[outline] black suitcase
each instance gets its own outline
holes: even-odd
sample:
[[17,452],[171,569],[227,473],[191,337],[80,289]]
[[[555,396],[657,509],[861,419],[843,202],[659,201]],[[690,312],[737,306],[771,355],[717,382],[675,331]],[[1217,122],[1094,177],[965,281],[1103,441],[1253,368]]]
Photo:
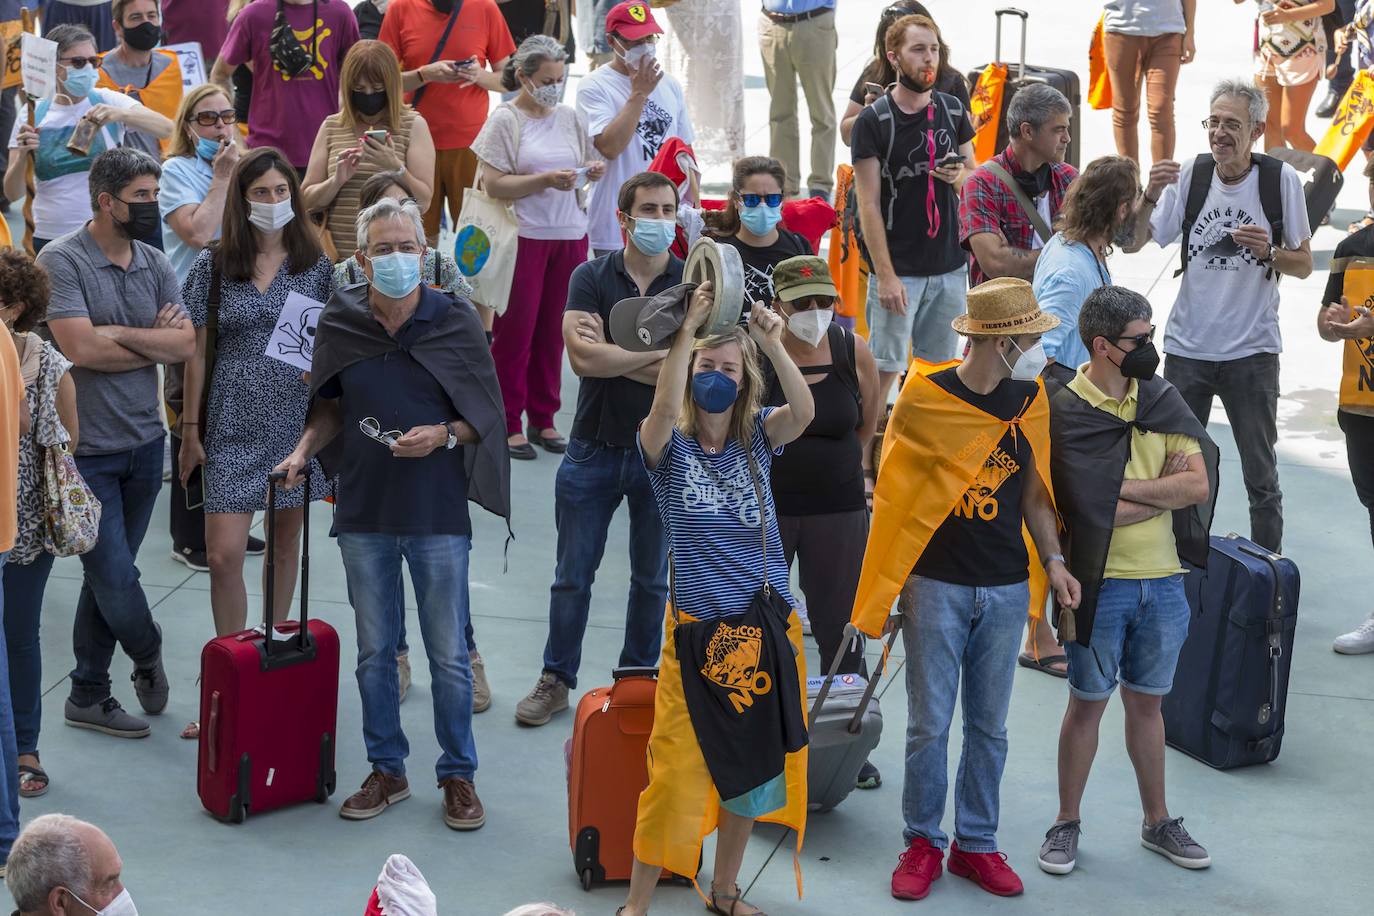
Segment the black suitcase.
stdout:
[[1343,186],[1343,175],[1337,163],[1324,155],[1283,147],[1267,150],[1267,154],[1291,165],[1304,180],[1303,190],[1307,207],[1310,231],[1314,232],[1335,207],[1338,194]]
[[1278,756],[1282,742],[1299,595],[1299,574],[1295,563],[1233,533],[1225,537],[1212,537],[1207,570],[1191,569],[1185,581],[1191,615],[1189,634],[1179,658],[1172,691],[1162,702],[1167,744],[1215,768],[1224,769],[1270,762]]
[[[996,11],[996,37],[994,62],[1007,63],[1008,73],[1001,103],[996,141],[996,151],[1000,152],[1006,148],[1008,140],[1007,109],[1015,93],[1026,86],[1037,83],[1045,83],[1059,90],[1071,104],[1070,139],[1065,161],[1076,168],[1080,166],[1081,134],[1081,93],[1079,76],[1071,70],[1030,65],[1026,64],[1026,32],[1028,12],[1014,8],[1004,8]],[[1019,64],[1005,62],[1002,57],[1002,20],[1005,15],[1015,15],[1021,18],[1021,36]],[[969,71],[968,78],[971,87],[976,86],[979,77],[987,65]]]

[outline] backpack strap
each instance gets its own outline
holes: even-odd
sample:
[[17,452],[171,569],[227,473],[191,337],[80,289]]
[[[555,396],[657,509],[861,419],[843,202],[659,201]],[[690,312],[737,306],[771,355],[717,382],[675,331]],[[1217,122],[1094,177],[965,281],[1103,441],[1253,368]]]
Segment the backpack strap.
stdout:
[[886,150],[880,161],[881,180],[887,189],[888,197],[888,205],[885,217],[885,226],[888,231],[893,230],[896,198],[895,180],[890,167],[890,159],[895,146],[896,132],[896,125],[891,106],[891,97],[885,93],[871,105],[881,125],[886,124],[887,130],[887,141]]
[[[1252,154],[1252,160],[1259,166],[1259,187],[1262,211],[1270,226],[1271,252],[1273,247],[1282,247],[1284,236],[1284,217],[1282,197],[1282,178],[1283,160],[1263,154]],[[1266,280],[1274,275],[1272,261],[1266,274]]]
[[1173,276],[1178,277],[1185,271],[1189,260],[1189,234],[1205,203],[1215,169],[1215,162],[1211,154],[1200,154],[1195,158],[1186,200],[1182,226],[1182,238],[1180,248],[1180,265]]
[[1002,165],[994,160],[989,160],[983,165],[1015,198],[1030,223],[1036,235],[1040,238],[1042,245],[1048,242],[1053,233],[1034,203],[1012,176]]
[[862,396],[857,372],[855,335],[846,328],[832,321],[827,330],[832,358],[833,371],[854,397],[862,414]]

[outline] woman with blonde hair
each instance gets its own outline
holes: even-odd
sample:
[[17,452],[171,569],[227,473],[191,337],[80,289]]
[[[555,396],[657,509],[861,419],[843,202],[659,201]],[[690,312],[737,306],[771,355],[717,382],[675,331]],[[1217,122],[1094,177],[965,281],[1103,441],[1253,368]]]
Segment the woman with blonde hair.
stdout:
[[[806,813],[805,679],[800,623],[795,613],[769,477],[773,457],[803,433],[815,415],[811,390],[783,344],[784,320],[769,308],[755,307],[746,330],[736,325],[720,335],[696,338],[716,308],[710,283],[698,287],[661,368],[652,409],[640,428],[639,445],[671,547],[670,597],[649,748],[650,784],[640,796],[634,842],[635,861],[624,916],[645,914],[662,868],[688,877],[696,874],[703,836],[719,827],[708,906],[715,913],[755,916],[759,911],[742,900],[736,879],[755,818],[795,829],[800,850]],[[770,359],[787,402],[781,407],[760,407],[764,392],[759,350]],[[722,682],[742,683],[725,669],[741,674],[745,687],[722,691]],[[741,652],[752,656],[746,671],[738,664]]]
[[193,88],[184,95],[174,119],[174,129],[159,186],[159,203],[163,223],[162,232],[165,251],[179,280],[183,282],[200,250],[219,238],[229,180],[241,154],[236,113],[222,87],[212,83],[203,83]]
[[323,212],[325,229],[339,260],[353,253],[356,248],[355,226],[361,189],[369,177],[380,172],[404,172],[420,209],[427,209],[432,193],[435,159],[434,143],[425,119],[405,104],[399,61],[390,46],[377,41],[359,41],[345,55],[340,76],[342,106],[338,112],[325,118],[316,136],[302,184],[306,209],[313,214]]

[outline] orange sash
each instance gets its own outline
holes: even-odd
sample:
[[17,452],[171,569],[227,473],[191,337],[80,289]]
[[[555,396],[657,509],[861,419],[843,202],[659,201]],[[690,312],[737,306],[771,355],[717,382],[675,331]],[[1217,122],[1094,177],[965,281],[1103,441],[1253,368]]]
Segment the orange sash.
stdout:
[[1109,75],[1106,67],[1104,35],[1104,17],[1100,17],[1093,31],[1089,51],[1089,73],[1087,101],[1091,108],[1098,110],[1104,110],[1112,108],[1113,98]]
[[1367,70],[1359,70],[1340,104],[1325,135],[1313,152],[1333,159],[1342,171],[1347,167],[1374,125],[1374,79]]
[[[1042,382],[1037,379],[1037,395],[1022,415],[1011,421],[1001,421],[940,388],[928,376],[958,364],[958,360],[937,364],[913,361],[911,370],[892,411],[884,441],[865,555],[851,620],[866,635],[878,637],[908,577],[938,528],[968,495],[1008,429],[1027,437],[1034,455],[1035,468],[1053,500],[1050,472],[1049,401]],[[1044,613],[1045,583],[1035,547],[1028,538],[1032,618],[1041,619]]]
[[[835,310],[836,314],[856,319],[856,333],[867,338],[867,329],[864,317],[868,277],[867,267],[859,251],[858,241],[852,229],[846,233],[842,219],[830,230],[828,259],[831,274],[839,295]],[[837,207],[842,210],[853,180],[853,167],[847,163],[840,163],[836,170],[836,195]]]
[[[1364,411],[1374,410],[1374,338],[1345,341],[1342,378],[1339,395],[1339,405],[1344,408],[1360,408]],[[1354,306],[1362,306],[1374,312],[1374,261],[1363,259],[1350,259],[1344,271],[1343,295],[1353,308],[1347,320],[1354,320]]]
[[[152,81],[147,87],[120,86],[114,83],[102,68],[96,87],[115,90],[134,98],[150,109],[174,121],[184,90],[182,72],[175,52],[159,50],[153,52],[170,58],[169,64]],[[162,153],[166,154],[171,142],[171,137],[159,141]],[[182,126],[174,124],[174,132]]]
[[992,158],[997,152],[996,143],[1008,70],[1005,64],[992,63],[987,65],[979,77],[970,100],[970,114],[975,131],[974,146],[975,160],[980,163]]

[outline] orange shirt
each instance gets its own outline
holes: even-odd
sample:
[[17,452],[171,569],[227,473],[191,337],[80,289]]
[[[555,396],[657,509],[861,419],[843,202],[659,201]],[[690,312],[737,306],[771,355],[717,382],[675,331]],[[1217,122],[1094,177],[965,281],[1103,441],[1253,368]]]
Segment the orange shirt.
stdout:
[[19,358],[11,334],[0,330],[0,385],[0,552],[6,552],[14,548],[17,532],[17,474],[21,403],[25,401],[26,395],[19,365]]
[[[438,150],[467,149],[485,122],[490,106],[488,90],[476,85],[455,83],[428,83],[418,109],[425,118]],[[458,61],[475,56],[480,67],[502,60],[514,52],[515,45],[495,0],[465,0],[438,60]],[[428,0],[391,0],[378,38],[396,50],[403,70],[416,70],[430,63],[450,15],[438,12]]]

